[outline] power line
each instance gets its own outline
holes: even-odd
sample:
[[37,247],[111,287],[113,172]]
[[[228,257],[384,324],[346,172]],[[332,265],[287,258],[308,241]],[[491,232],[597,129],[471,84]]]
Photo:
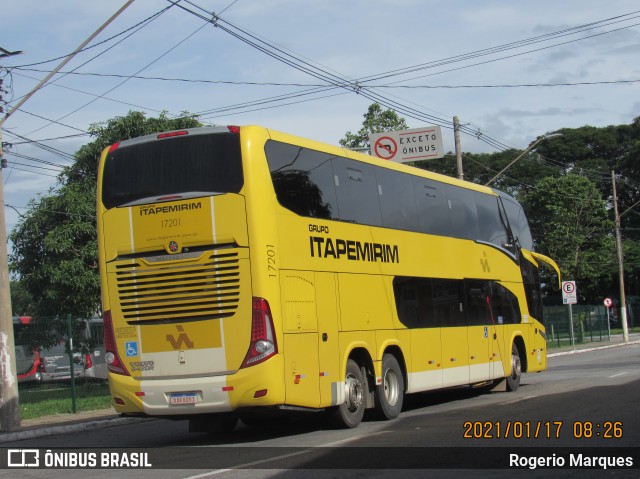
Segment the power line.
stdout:
[[[130,75],[110,73],[80,72],[74,71],[60,71],[59,74],[81,76],[90,76],[104,78],[125,78],[152,81],[225,85],[250,86],[306,87],[307,88],[326,87],[326,83],[322,84],[291,82],[274,82],[240,81],[196,79],[150,76]],[[369,84],[366,88],[407,89],[479,89],[557,87],[566,86],[585,86],[640,83],[640,79],[632,79],[630,80],[608,80],[588,82],[529,83],[521,84],[500,84],[460,85],[408,85],[386,84]],[[10,71],[31,71],[44,73],[48,70],[30,68],[12,67]],[[35,79],[26,75],[20,75],[27,78]]]
[[[172,7],[173,6],[168,6],[125,30],[95,44],[86,47],[77,51],[76,53],[81,53],[90,50],[108,42],[134,29],[143,24],[149,22],[159,16]],[[28,67],[41,65],[52,62],[61,60],[65,58],[71,54],[67,54],[56,58],[39,62],[21,65],[16,66],[11,68],[24,68]]]

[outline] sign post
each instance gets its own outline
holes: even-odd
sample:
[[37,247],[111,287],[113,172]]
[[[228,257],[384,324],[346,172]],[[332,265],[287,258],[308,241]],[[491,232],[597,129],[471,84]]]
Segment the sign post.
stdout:
[[570,327],[571,343],[575,350],[575,341],[573,324],[572,305],[577,303],[577,292],[576,285],[575,281],[562,281],[562,290],[563,304],[567,304],[569,307],[569,323]]
[[441,130],[439,126],[427,126],[420,128],[369,134],[370,150],[371,155],[387,160],[402,163],[406,162],[440,158],[444,157],[444,151]]
[[611,298],[605,298],[603,302],[607,312],[607,321],[608,333],[609,341],[611,341],[610,322],[610,309],[613,303]]

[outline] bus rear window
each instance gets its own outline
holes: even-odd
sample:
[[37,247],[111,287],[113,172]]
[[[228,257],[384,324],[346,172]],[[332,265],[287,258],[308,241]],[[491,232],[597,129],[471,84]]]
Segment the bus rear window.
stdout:
[[163,196],[184,194],[198,196],[225,193],[238,193],[243,185],[243,177],[239,135],[230,133],[216,133],[214,134],[195,134],[165,139],[136,142],[129,145],[123,143],[120,147],[109,153],[104,166],[102,189],[102,202],[107,209],[134,203],[144,203],[147,198],[151,203]]

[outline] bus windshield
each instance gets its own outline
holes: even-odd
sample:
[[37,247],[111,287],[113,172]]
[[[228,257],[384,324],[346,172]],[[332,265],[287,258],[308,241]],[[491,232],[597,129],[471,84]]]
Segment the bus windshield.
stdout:
[[123,142],[109,153],[104,169],[102,202],[107,209],[128,205],[162,201],[162,197],[167,195],[186,194],[185,196],[203,196],[218,193],[238,193],[242,187],[243,183],[239,135],[227,132],[214,134],[201,134],[193,130],[186,130],[182,137],[157,140],[156,135],[145,137],[136,141]]

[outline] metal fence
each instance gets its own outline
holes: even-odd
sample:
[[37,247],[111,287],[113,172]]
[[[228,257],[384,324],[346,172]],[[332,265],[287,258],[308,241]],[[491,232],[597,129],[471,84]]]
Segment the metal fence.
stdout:
[[[610,341],[611,334],[619,333],[621,324],[616,310],[606,308],[602,305],[587,305],[573,304],[570,309],[568,305],[544,306],[544,318],[546,330],[548,348],[556,348],[592,342]],[[635,327],[635,311],[629,308],[627,319],[629,328]]]
[[102,319],[97,317],[88,319],[67,317],[54,317],[50,318],[21,316],[13,318],[16,365],[20,400],[21,405],[27,403],[31,405],[58,396],[68,398],[69,412],[77,412],[76,399],[79,393],[84,391],[95,392],[95,385],[101,383],[106,384],[107,371],[104,346],[104,328]]

